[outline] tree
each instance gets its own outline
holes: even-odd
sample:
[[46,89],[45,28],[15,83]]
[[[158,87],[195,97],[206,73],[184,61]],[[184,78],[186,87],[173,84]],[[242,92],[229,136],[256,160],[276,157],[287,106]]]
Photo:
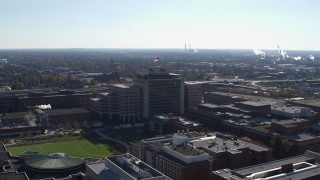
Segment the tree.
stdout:
[[24,89],[24,83],[23,82],[20,82],[16,83],[16,89]]
[[289,156],[292,154],[292,145],[294,144],[287,139],[283,139],[285,140],[282,140],[282,144],[280,145],[282,145],[281,150],[284,154],[283,155],[288,157]]
[[270,142],[270,146],[273,148],[273,155],[277,158],[281,158],[290,157],[288,156],[292,155],[292,149],[293,143],[291,142],[287,139],[282,139],[280,135],[278,134],[274,134],[271,138]]
[[269,143],[273,150],[273,155],[277,158],[279,158],[281,154],[282,147],[282,143],[281,136],[278,134],[273,134],[271,138]]

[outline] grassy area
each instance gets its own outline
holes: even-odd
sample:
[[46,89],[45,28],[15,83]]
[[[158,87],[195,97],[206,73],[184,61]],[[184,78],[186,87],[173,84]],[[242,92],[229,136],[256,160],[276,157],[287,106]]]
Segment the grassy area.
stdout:
[[42,154],[47,154],[60,152],[65,153],[71,156],[78,157],[88,157],[99,158],[104,157],[110,155],[112,155],[114,151],[113,148],[106,144],[95,144],[87,140],[83,139],[84,140],[75,140],[56,142],[40,144],[33,144],[21,146],[12,146],[7,147],[8,149],[12,154],[12,155],[19,156],[19,154],[25,151],[36,151],[44,153]]

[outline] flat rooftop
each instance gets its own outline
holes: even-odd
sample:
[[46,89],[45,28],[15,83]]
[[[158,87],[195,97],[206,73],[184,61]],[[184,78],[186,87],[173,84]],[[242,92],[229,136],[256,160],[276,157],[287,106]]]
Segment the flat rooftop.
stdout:
[[218,108],[222,107],[214,104],[208,103],[202,103],[204,104],[200,104],[197,106],[202,106],[210,108]]
[[188,120],[184,118],[178,117],[176,121],[177,122],[184,125],[196,126],[200,126],[202,124],[192,121]]
[[164,68],[158,67],[151,67],[148,72],[137,72],[136,74],[136,78],[152,78],[150,79],[157,78],[175,78],[180,77],[180,74],[171,73],[167,72]]
[[319,102],[320,100],[298,100],[296,101],[291,101],[294,103],[304,105],[312,106],[320,108],[320,103]]
[[272,169],[276,167],[280,167],[284,164],[294,163],[303,162],[308,162],[314,160],[315,160],[315,158],[310,156],[304,155],[298,155],[300,156],[296,156],[284,159],[274,161],[266,163],[258,164],[259,165],[250,166],[243,168],[233,170],[235,173],[240,175],[244,177],[245,176],[251,175],[251,174],[268,170]]
[[118,168],[122,169],[123,170],[132,176],[138,179],[153,178],[163,176],[165,176],[164,175],[142,161],[135,157],[130,154],[126,153],[128,154],[125,154],[117,156],[108,157],[105,159],[108,159],[118,166]]
[[290,113],[301,113],[302,109],[300,106],[291,106],[279,105],[275,105],[270,108],[273,110],[274,110]]
[[99,98],[90,98],[91,101],[95,101],[97,102],[101,99]]
[[218,137],[213,136],[211,137],[205,138],[198,140],[191,141],[193,144],[193,146],[198,148],[201,147],[209,150],[216,153],[219,153],[227,151],[230,153],[236,154],[237,153],[241,153],[241,150],[247,148],[248,148],[254,151],[260,152],[269,151],[270,149],[266,147],[254,144],[243,140],[237,139],[237,141],[235,141],[228,139],[222,139]]
[[113,87],[112,86],[120,88],[130,88],[130,86],[125,84],[113,84],[109,86]]
[[173,136],[174,135],[170,134],[168,135],[163,135],[154,137],[141,140],[142,143],[155,143],[159,142],[168,141],[172,140]]
[[216,153],[226,152],[227,151],[230,153],[236,154],[237,153],[241,153],[241,151],[239,150],[246,148],[239,143],[239,145],[234,143],[233,141],[221,139],[213,136],[213,137],[202,140],[201,139],[197,140],[191,141],[194,147],[199,148],[204,148]]
[[199,81],[185,81],[185,84],[190,85],[200,85],[204,83],[200,81]]
[[237,98],[242,99],[248,101],[260,101],[265,103],[268,104],[272,105],[280,103],[284,103],[286,101],[279,99],[269,98],[265,97],[252,95],[242,94],[231,93],[217,92],[209,92],[207,93],[220,95],[227,96],[228,96],[232,98]]
[[291,140],[299,142],[307,141],[310,140],[319,139],[319,137],[317,136],[311,135],[313,134],[303,133],[297,133],[295,134],[282,136],[284,137]]
[[259,152],[269,151],[270,149],[267,147],[266,147],[259,145],[255,144],[239,139],[237,140],[240,145],[247,147],[252,150]]
[[247,128],[252,130],[257,131],[268,134],[275,133],[275,132],[271,130],[271,124],[266,124],[262,125],[256,126],[251,127],[247,126],[243,128]]
[[105,162],[103,161],[99,162],[89,163],[87,163],[87,167],[89,167],[91,169],[97,174],[104,179],[111,180],[121,180],[121,177],[117,174],[115,173],[107,167],[105,166]]
[[320,174],[320,167],[315,167],[317,168],[314,168],[306,170],[300,172],[296,172],[294,173],[288,174],[284,177],[272,178],[275,180],[298,180],[311,178]]
[[269,104],[262,101],[257,101],[259,102],[255,101],[244,101],[240,102],[237,102],[237,104],[241,104],[253,106],[260,107],[261,106],[265,106],[269,105]]
[[[167,135],[163,135],[154,137],[141,140],[142,143],[156,143],[161,142],[172,141],[173,137],[174,134],[165,134]],[[198,132],[194,131],[192,132],[180,132],[180,134],[189,138],[194,138],[201,137],[205,136],[205,134]]]
[[306,119],[294,118],[292,119],[286,120],[272,121],[272,123],[281,125],[285,125],[299,123],[304,122],[308,122],[310,121]]
[[192,147],[188,145],[184,146],[186,147],[182,146],[178,146],[174,147],[173,145],[168,145],[165,147],[167,147],[177,152],[186,156],[197,156],[203,154],[204,154],[204,152],[200,153],[199,150],[197,150]]
[[241,126],[248,126],[250,123],[251,122],[245,119],[236,120],[228,119],[226,120],[221,120],[225,123],[234,124],[234,125]]
[[24,119],[26,116],[27,115],[30,113],[33,114],[30,112],[17,112],[13,113],[6,113],[5,115],[9,121],[11,120],[20,119]]
[[83,108],[70,108],[66,109],[57,109],[45,110],[44,112],[48,114],[48,116],[63,115],[71,115],[81,113],[90,113],[89,111]]

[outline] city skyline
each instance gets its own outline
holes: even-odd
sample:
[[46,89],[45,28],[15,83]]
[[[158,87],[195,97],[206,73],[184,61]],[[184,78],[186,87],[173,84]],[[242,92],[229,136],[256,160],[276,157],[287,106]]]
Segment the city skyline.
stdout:
[[115,2],[109,1],[99,1],[91,2],[82,0],[74,1],[46,1],[35,0],[31,1],[11,0],[0,0],[0,20],[2,24],[0,29],[1,39],[0,49],[31,48],[179,48],[183,49],[185,44],[191,44],[192,48],[200,49],[277,49],[277,43],[282,49],[291,50],[320,50],[320,37],[316,35],[320,28],[316,20],[320,13],[317,9],[320,2],[313,0],[303,1],[299,0],[269,1],[264,0],[260,1],[246,0],[238,1],[230,0],[224,1],[220,0],[210,1],[148,1],[140,0]]

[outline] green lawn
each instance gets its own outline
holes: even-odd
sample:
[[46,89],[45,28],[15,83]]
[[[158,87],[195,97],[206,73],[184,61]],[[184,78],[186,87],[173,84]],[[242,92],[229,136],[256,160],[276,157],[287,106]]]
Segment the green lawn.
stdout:
[[47,154],[60,152],[65,153],[71,156],[76,157],[88,157],[99,158],[108,156],[113,154],[113,148],[106,144],[94,144],[87,140],[83,139],[84,140],[77,140],[65,141],[40,144],[27,145],[23,146],[7,147],[7,148],[11,153],[12,155],[19,156],[19,154],[23,152],[28,150],[31,151],[36,151],[44,153],[42,154]]

